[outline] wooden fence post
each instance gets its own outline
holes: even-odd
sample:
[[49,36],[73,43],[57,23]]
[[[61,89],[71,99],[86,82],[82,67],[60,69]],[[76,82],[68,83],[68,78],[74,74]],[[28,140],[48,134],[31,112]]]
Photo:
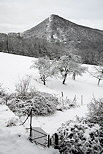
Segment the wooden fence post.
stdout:
[[62,92],[61,91],[62,97],[61,96],[62,101],[61,99],[62,103],[62,107],[64,108],[64,99],[63,101],[64,93]]
[[31,108],[30,115],[30,139],[29,139],[32,143],[32,110]]
[[83,95],[81,95],[81,105],[83,105]]
[[54,148],[57,149],[58,149],[58,134],[57,133],[53,134],[55,135],[55,143],[54,141],[55,145]]
[[61,92],[62,96],[63,98],[63,92]]
[[48,146],[47,144],[48,148],[49,148],[51,144],[50,134],[49,136],[48,134]]

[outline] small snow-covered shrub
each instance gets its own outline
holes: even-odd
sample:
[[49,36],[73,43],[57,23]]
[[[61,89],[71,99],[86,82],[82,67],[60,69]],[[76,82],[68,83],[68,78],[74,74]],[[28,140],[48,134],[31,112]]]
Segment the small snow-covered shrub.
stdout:
[[88,120],[81,119],[83,120],[79,121],[70,121],[65,124],[62,124],[62,127],[59,128],[57,132],[57,133],[59,137],[59,149],[60,153],[67,154],[101,154],[103,149],[103,135],[101,127],[97,124],[90,123]]
[[5,100],[2,98],[0,98],[0,104],[5,104]]
[[57,110],[62,110],[60,111],[66,110],[72,108],[77,107],[77,101],[76,96],[72,99],[74,100],[71,100],[66,97],[67,98],[61,97],[60,96],[59,103],[57,106]]
[[9,103],[7,104],[11,111],[12,111],[19,116],[20,116],[24,113],[21,113],[24,111],[22,111],[25,107],[25,102],[20,99],[16,98],[13,98],[7,102]]
[[19,120],[17,117],[15,117],[11,118],[9,121],[8,119],[7,126],[7,127],[16,126]]
[[0,85],[0,97],[1,97],[5,95],[5,91],[1,84]]
[[19,83],[18,83],[15,85],[16,89],[15,89],[18,95],[22,97],[27,95],[29,89],[30,81],[31,80],[30,76],[27,76],[27,77],[20,80]]
[[33,115],[43,115],[43,116],[52,114],[56,111],[56,107],[58,103],[58,99],[52,95],[47,93],[39,92],[35,92],[31,95],[32,94],[28,93],[28,100],[27,98],[25,99],[21,99],[17,97],[12,99],[8,102],[8,105],[11,110],[19,115],[27,115],[32,107]]
[[103,98],[99,99],[100,100],[93,99],[89,105],[88,106],[89,111],[89,115],[88,115],[91,122],[100,124],[103,128]]
[[0,83],[0,104],[6,104],[9,97],[9,96],[6,92],[5,87],[4,89]]
[[0,82],[0,98],[3,98],[7,96],[7,94],[5,89]]

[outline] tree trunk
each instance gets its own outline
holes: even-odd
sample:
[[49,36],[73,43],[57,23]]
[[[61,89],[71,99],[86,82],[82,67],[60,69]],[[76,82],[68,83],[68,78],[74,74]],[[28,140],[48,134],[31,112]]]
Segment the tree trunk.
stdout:
[[63,84],[65,84],[66,79],[67,75],[67,72],[64,76]]
[[102,79],[98,79],[98,86],[100,84],[100,80]]
[[43,81],[44,85],[46,85],[46,81],[45,80]]
[[45,76],[43,76],[39,79],[41,79],[44,85],[46,85],[46,80]]
[[74,81],[76,76],[75,73],[75,72],[74,71],[72,78]]

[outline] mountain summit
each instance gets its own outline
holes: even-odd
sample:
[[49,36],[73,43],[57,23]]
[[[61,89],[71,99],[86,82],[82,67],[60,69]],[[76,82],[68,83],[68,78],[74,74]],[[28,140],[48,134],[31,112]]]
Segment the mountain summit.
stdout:
[[[52,41],[58,41],[66,43],[66,42],[68,43],[72,41],[80,42],[81,41],[86,39],[95,41],[98,39],[96,38],[101,39],[102,36],[103,38],[103,31],[79,25],[76,24],[70,21],[58,16],[59,15],[51,15],[51,16],[36,26],[28,30],[23,33],[23,37],[27,38],[31,37],[35,37],[44,38],[51,42]],[[100,36],[101,34],[101,38]]]
[[[63,18],[58,16],[59,15],[51,15],[50,17],[46,19],[42,22],[36,26],[28,30],[23,33],[23,37],[27,38],[31,37],[35,37],[44,38],[51,42],[51,41],[55,40],[56,41],[63,41],[66,39],[63,36],[68,28],[70,27],[67,27],[73,24],[73,23]],[[61,40],[60,38],[61,36]]]
[[[102,56],[103,58],[103,31],[83,26],[76,24],[57,15],[52,14],[49,18],[46,19],[42,22],[36,26],[20,34],[8,34],[8,42],[8,51],[12,51],[14,53],[27,55],[32,56],[36,56],[36,57],[45,55],[46,54],[51,56],[52,50],[54,50],[53,47],[54,46],[56,45],[56,49],[60,47],[59,51],[61,48],[61,46],[65,48],[65,51],[69,52],[70,51],[74,52],[76,54],[80,54],[83,59],[84,63],[91,63],[95,64]],[[37,45],[38,43],[40,47],[41,45],[41,49],[35,49]],[[47,48],[47,47],[49,43],[51,47]],[[56,50],[52,52],[55,52],[55,53],[52,54],[55,55],[56,53]],[[0,40],[0,46],[2,44]],[[50,53],[48,50],[51,50]],[[43,48],[45,48],[45,52],[44,50]],[[12,43],[12,48],[11,46]],[[1,38],[0,39],[1,40],[2,40]],[[1,50],[1,46],[0,48]],[[39,51],[39,55],[38,53]]]

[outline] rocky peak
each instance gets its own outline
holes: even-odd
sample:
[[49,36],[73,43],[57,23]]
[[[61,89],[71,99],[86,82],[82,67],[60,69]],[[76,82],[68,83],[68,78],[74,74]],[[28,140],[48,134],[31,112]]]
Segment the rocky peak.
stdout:
[[64,34],[65,30],[65,25],[67,24],[65,24],[67,21],[61,17],[60,17],[57,15],[52,14],[49,18],[49,21],[47,25],[46,32],[47,36],[47,40],[50,42],[59,42],[57,41],[62,42],[66,43],[64,42],[66,42],[66,38]]

